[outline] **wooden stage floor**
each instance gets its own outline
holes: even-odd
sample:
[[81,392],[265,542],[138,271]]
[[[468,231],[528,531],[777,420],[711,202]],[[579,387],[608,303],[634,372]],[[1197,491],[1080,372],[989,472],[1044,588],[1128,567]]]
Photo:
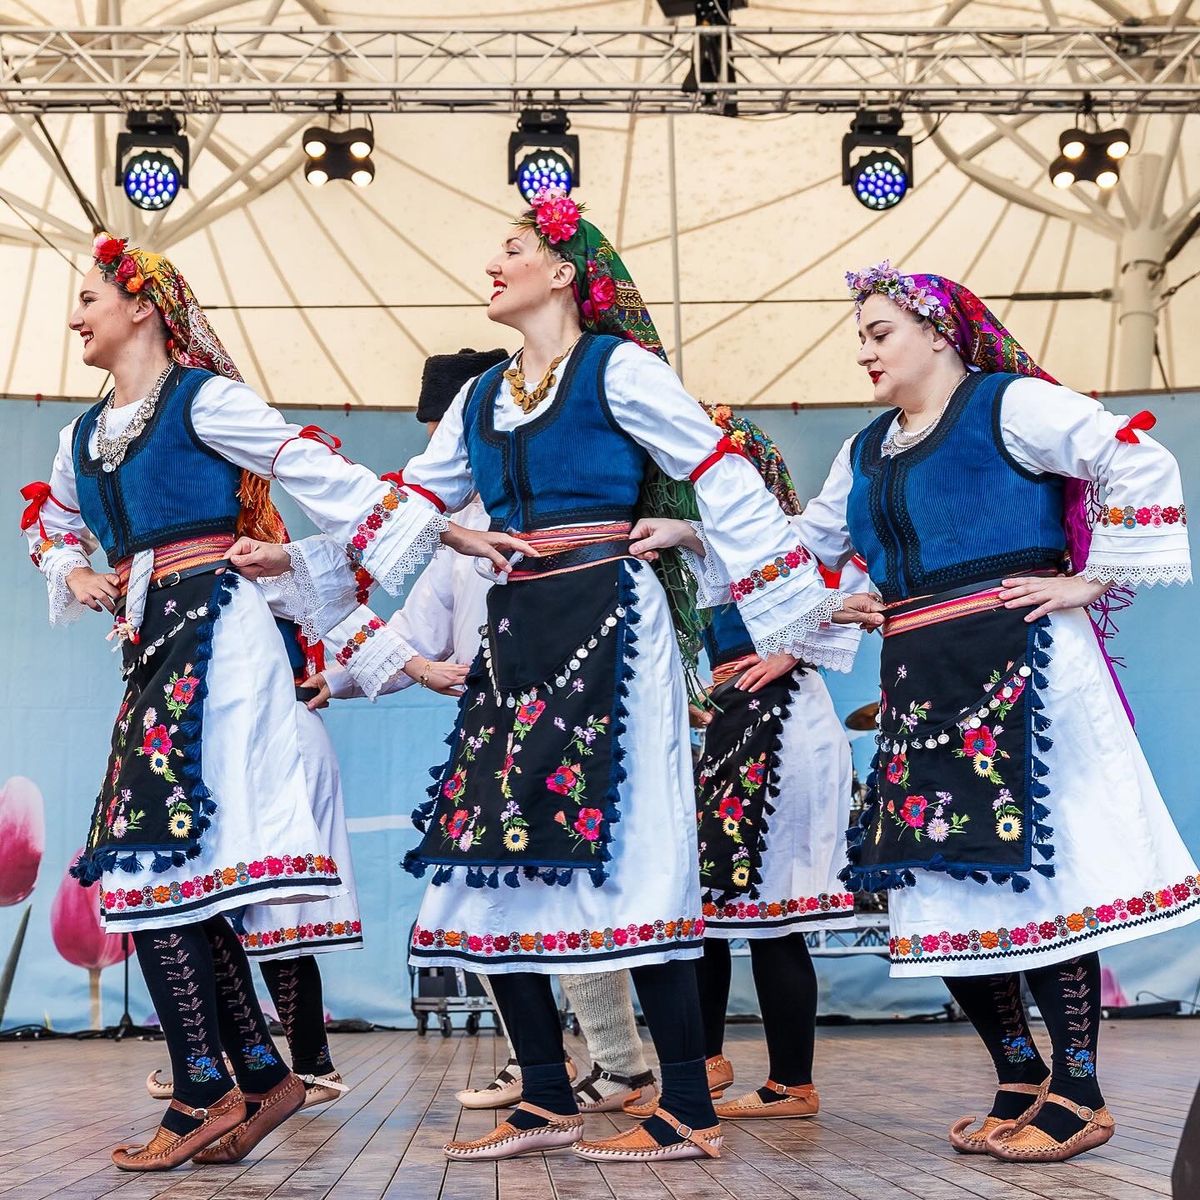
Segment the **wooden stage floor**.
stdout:
[[[815,1121],[728,1123],[721,1161],[597,1167],[566,1152],[497,1164],[446,1164],[439,1148],[452,1135],[477,1136],[491,1126],[496,1114],[462,1112],[453,1097],[457,1088],[490,1080],[504,1044],[488,1032],[476,1038],[389,1033],[334,1036],[332,1053],[353,1090],[337,1104],[294,1118],[263,1143],[252,1160],[234,1167],[184,1167],[166,1174],[126,1175],[108,1163],[112,1145],[150,1134],[160,1110],[141,1086],[148,1070],[166,1063],[161,1043],[74,1041],[0,1044],[0,1200],[92,1200],[99,1197],[249,1200],[379,1200],[492,1200],[789,1200],[1038,1200],[1149,1200],[1170,1195],[1171,1162],[1200,1071],[1200,1023],[1179,1020],[1104,1024],[1100,1059],[1108,1100],[1118,1117],[1118,1134],[1105,1148],[1065,1165],[1031,1167],[955,1155],[944,1138],[949,1123],[987,1100],[983,1054],[967,1027],[939,1025],[819,1029],[817,1073],[824,1109]],[[726,1048],[747,1088],[762,1080],[765,1058],[758,1026],[732,1027]],[[593,1116],[587,1129],[598,1134],[629,1119]]]

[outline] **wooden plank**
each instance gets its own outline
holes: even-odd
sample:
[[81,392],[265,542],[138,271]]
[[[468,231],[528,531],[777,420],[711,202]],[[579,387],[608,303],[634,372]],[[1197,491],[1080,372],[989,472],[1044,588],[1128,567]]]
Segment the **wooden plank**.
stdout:
[[[505,1059],[505,1043],[487,1031],[476,1038],[380,1032],[333,1037],[334,1058],[352,1090],[337,1103],[295,1116],[240,1165],[140,1175],[117,1172],[108,1159],[113,1145],[150,1136],[163,1108],[143,1091],[144,1075],[167,1060],[161,1042],[51,1041],[0,1045],[0,1200],[435,1200],[899,1200],[1163,1200],[1170,1195],[1170,1167],[1194,1088],[1200,1028],[1179,1020],[1104,1027],[1101,1048],[1102,1080],[1118,1122],[1117,1136],[1103,1149],[1061,1166],[1039,1167],[955,1154],[944,1136],[953,1119],[990,1103],[988,1059],[968,1028],[942,1025],[821,1028],[816,1070],[823,1110],[815,1120],[728,1123],[722,1159],[682,1163],[599,1165],[565,1152],[493,1164],[446,1163],[441,1147],[451,1137],[478,1137],[504,1118],[503,1112],[461,1110],[453,1095],[459,1088],[485,1086]],[[737,1066],[736,1095],[766,1078],[766,1055],[758,1027],[733,1026],[726,1050]],[[601,1136],[632,1124],[624,1114],[596,1114],[587,1118],[586,1135]],[[581,1064],[587,1061],[582,1042],[568,1038],[568,1048]]]

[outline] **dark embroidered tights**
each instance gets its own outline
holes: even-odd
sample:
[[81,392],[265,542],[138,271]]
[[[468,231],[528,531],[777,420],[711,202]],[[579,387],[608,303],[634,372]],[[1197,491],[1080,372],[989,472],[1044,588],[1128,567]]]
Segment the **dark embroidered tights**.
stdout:
[[[1098,954],[1092,953],[1069,961],[1026,971],[1025,976],[1051,1041],[1053,1059],[1049,1070],[1034,1044],[1020,997],[1020,974],[946,978],[945,983],[974,1026],[992,1056],[1000,1083],[1018,1082],[1040,1084],[1049,1073],[1052,1077],[1050,1092],[1095,1110],[1104,1104],[1096,1078],[1100,1007],[1100,968]],[[1083,1127],[1085,1121],[1057,1104],[1046,1104],[1032,1123],[1061,1142]],[[997,1092],[991,1115],[1012,1120],[1028,1107],[1029,1097],[1020,1094]]]
[[[999,1083],[1041,1085],[1049,1071],[1033,1039],[1021,994],[1019,972],[1002,974],[944,978],[944,982],[983,1042],[993,1061]],[[1031,1105],[1033,1097],[1025,1093],[997,1091],[989,1115],[1005,1120],[1016,1119]]]
[[[185,925],[174,929],[137,931],[131,934],[146,985],[165,1038],[170,1059],[176,1099],[194,1108],[208,1107],[234,1086],[223,1063],[212,952],[207,936],[199,925]],[[169,1108],[162,1119],[163,1127],[184,1135],[199,1125],[199,1120]]]
[[[1094,1110],[1105,1104],[1096,1078],[1100,1011],[1100,967],[1098,953],[1092,953],[1072,960],[1025,972],[1029,986],[1048,1031],[1052,1043],[1051,1092]],[[1032,1123],[1061,1142],[1079,1131],[1086,1122],[1057,1104],[1046,1104]]]
[[333,1072],[333,1067],[325,1026],[321,977],[315,956],[306,955],[290,959],[263,961],[259,965],[288,1043],[294,1073],[303,1076],[316,1076]]
[[[258,1003],[248,962],[237,936],[224,917],[216,916],[204,921],[201,927],[211,946],[218,1004],[217,1011],[222,1044],[231,1061],[238,1084],[246,1094],[262,1094],[283,1081],[289,1073],[276,1051],[266,1020]],[[252,1112],[255,1105],[247,1104]]]

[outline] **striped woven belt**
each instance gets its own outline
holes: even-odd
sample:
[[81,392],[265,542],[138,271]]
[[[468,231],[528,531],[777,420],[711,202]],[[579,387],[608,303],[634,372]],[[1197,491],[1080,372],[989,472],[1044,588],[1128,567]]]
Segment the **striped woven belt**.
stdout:
[[[888,606],[892,611],[885,619],[882,632],[885,638],[1003,607],[1004,603],[998,596],[1003,589],[1003,580],[996,579],[926,596],[908,599]],[[1050,576],[1056,573],[1051,570],[1025,572],[1019,577]]]
[[[223,533],[186,539],[154,547],[154,564],[150,587],[167,586],[191,574],[195,574],[224,560],[235,539],[232,534]],[[118,574],[122,593],[126,592],[133,560],[133,555],[117,561],[113,569]]]
[[522,559],[508,576],[513,582],[558,574],[581,569],[628,556],[630,525],[627,521],[599,525],[557,528],[514,534],[538,550],[541,557],[534,559]]

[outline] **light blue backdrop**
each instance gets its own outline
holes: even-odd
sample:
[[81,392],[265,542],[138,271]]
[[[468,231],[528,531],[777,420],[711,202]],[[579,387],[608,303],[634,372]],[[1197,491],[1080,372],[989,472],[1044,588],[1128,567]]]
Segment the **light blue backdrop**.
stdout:
[[[26,942],[4,1026],[49,1019],[58,1029],[83,1028],[88,1015],[87,974],[61,959],[51,943],[49,915],[52,896],[84,836],[119,697],[117,671],[98,615],[62,630],[47,627],[44,588],[16,533],[20,484],[47,476],[58,432],[83,406],[0,400],[0,476],[7,499],[0,503],[0,519],[10,531],[9,553],[0,558],[0,644],[7,669],[0,677],[0,779],[22,774],[35,780],[46,799],[47,844]],[[322,956],[327,1008],[337,1017],[357,1016],[385,1024],[411,1024],[405,945],[422,886],[396,865],[414,837],[406,816],[418,801],[453,714],[450,702],[413,689],[373,706],[361,701],[333,706],[325,716],[341,759],[366,936],[366,950]],[[1196,595],[1190,588],[1150,589],[1123,618],[1119,649],[1130,664],[1122,676],[1138,718],[1138,732],[1167,801],[1193,853],[1200,852],[1200,828],[1189,718],[1200,706],[1200,643],[1195,635]],[[880,1016],[937,1011],[948,997],[938,981],[892,982],[881,959],[821,960],[822,1012]],[[1142,990],[1190,1000],[1200,980],[1200,925],[1113,950],[1104,957],[1131,999]],[[802,494],[816,491],[842,440],[875,415],[871,410],[765,411],[757,418],[782,446]],[[347,453],[379,471],[396,469],[424,443],[424,431],[410,415],[297,411],[287,412],[291,421],[320,423],[343,439]],[[1194,499],[1200,492],[1200,394],[1122,399],[1121,411],[1152,407],[1159,419],[1158,436],[1174,449],[1184,467],[1186,492]],[[836,709],[843,715],[876,697],[878,640],[869,639],[853,674],[828,679]],[[104,1019],[111,1022],[120,1014],[120,968],[104,972]],[[756,1010],[747,972],[739,972],[730,1009],[736,1013]],[[0,963],[7,952],[23,905],[0,910]],[[150,1007],[134,970],[133,1017],[145,1018]],[[870,739],[858,739],[854,750],[860,773],[866,766]],[[293,508],[282,505],[293,533],[305,527]]]

